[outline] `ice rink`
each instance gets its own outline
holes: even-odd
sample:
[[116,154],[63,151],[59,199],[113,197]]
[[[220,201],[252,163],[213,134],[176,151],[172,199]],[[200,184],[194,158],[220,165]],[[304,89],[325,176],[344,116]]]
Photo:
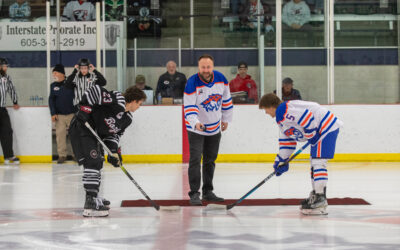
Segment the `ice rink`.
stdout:
[[[103,170],[101,196],[111,200],[110,216],[105,218],[85,218],[81,216],[84,200],[84,192],[81,182],[82,168],[72,163],[63,165],[49,164],[23,164],[19,166],[0,166],[0,249],[191,249],[238,249],[242,250],[265,249],[400,249],[400,162],[386,163],[329,163],[328,198],[338,198],[349,197],[366,199],[371,205],[328,206],[329,216],[303,216],[300,212],[298,206],[254,206],[250,207],[238,206],[229,211],[221,210],[209,210],[199,207],[187,207],[175,212],[157,211],[152,207],[130,208],[120,208],[121,200],[143,199],[141,194],[121,170],[113,168],[107,164]],[[126,168],[152,199],[188,199],[187,165],[177,164],[125,164]],[[225,163],[217,165],[214,181],[215,193],[225,198],[238,199],[258,183],[272,171],[272,163]],[[296,162],[290,165],[290,171],[279,177],[273,177],[248,198],[305,198],[310,192],[309,168],[307,162]]]

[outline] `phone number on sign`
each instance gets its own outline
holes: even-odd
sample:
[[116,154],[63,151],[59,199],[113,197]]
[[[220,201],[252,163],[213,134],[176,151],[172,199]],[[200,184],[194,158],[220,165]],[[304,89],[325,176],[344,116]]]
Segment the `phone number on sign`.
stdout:
[[[85,46],[86,42],[84,38],[64,38],[60,40],[60,46],[65,47],[81,46]],[[25,39],[21,39],[20,44],[23,47],[29,47],[46,46],[46,39],[42,38],[41,39],[33,38],[29,38]],[[52,46],[56,46],[56,39],[51,39]]]

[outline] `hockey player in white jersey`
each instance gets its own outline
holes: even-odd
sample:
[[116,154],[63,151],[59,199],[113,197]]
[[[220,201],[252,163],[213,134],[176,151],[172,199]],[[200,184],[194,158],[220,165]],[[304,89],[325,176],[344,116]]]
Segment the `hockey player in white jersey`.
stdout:
[[[189,194],[191,205],[202,205],[199,190],[201,183],[201,178],[203,179],[202,194],[202,199],[206,201],[219,202],[224,201],[224,199],[216,196],[213,192],[213,178],[215,167],[215,161],[218,155],[219,146],[221,137],[221,131],[228,129],[228,123],[232,121],[233,106],[227,79],[220,72],[213,70],[214,64],[213,56],[208,55],[202,55],[198,61],[199,73],[191,76],[187,82],[184,93],[184,107],[185,121],[189,139],[190,155],[188,174],[189,178],[190,190]],[[201,160],[203,157],[203,167],[201,175]]]
[[327,214],[327,209],[328,203],[326,197],[326,187],[328,178],[327,167],[327,161],[334,157],[336,142],[339,130],[343,123],[332,113],[325,108],[314,102],[301,101],[299,100],[282,102],[275,94],[271,93],[263,96],[259,103],[259,108],[265,110],[265,112],[273,118],[275,118],[280,130],[279,143],[279,152],[276,158],[273,166],[278,177],[289,169],[289,164],[279,167],[279,163],[284,162],[289,158],[296,148],[297,142],[304,142],[308,141],[311,145],[311,180],[313,189],[308,198],[301,202],[301,210],[303,214],[310,215],[322,215]]

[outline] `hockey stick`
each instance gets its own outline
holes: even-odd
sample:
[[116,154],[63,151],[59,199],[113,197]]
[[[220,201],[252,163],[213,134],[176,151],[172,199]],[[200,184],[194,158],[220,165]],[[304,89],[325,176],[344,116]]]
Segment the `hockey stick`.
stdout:
[[[134,184],[139,190],[146,198],[156,210],[160,210],[160,206],[158,205],[152,200],[150,198],[144,191],[141,187],[133,178],[125,168],[123,166],[121,161],[119,165],[121,169],[128,177]],[[88,122],[85,122],[85,125],[91,132],[96,138],[101,145],[108,154],[111,155],[113,154],[110,150],[101,139],[93,129]]]
[[[238,200],[232,204],[228,205],[226,205],[226,209],[228,210],[232,208],[243,201],[246,198],[261,186],[267,181],[271,178],[277,173],[274,171],[264,179],[257,185],[247,193]],[[298,150],[287,160],[283,163],[278,165],[280,166],[279,167],[287,164],[291,161],[306,148],[308,147],[310,143],[308,142],[304,145]]]

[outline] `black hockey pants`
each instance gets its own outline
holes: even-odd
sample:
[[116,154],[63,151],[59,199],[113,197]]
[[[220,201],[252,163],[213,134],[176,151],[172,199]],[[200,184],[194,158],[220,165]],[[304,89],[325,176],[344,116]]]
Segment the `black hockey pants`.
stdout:
[[94,197],[97,197],[101,181],[101,170],[103,166],[103,156],[102,151],[99,144],[97,140],[87,128],[80,122],[74,117],[71,122],[69,130],[69,136],[70,134],[72,148],[79,165],[84,165],[84,171],[82,179],[84,188],[87,194]]

